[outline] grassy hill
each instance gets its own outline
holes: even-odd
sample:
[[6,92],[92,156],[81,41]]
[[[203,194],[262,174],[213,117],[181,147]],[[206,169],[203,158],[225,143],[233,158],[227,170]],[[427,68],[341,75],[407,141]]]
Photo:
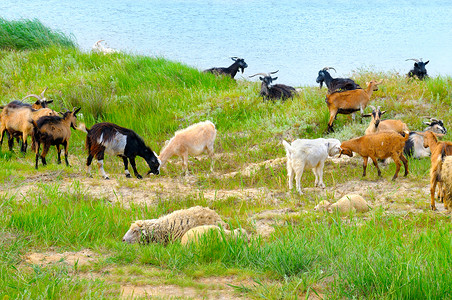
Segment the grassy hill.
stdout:
[[[189,160],[190,177],[184,179],[179,161],[174,158],[159,176],[149,176],[142,180],[124,178],[122,160],[107,155],[104,166],[112,179],[106,182],[94,169],[92,178],[87,177],[84,167],[87,155],[84,149],[85,133],[73,131],[69,152],[70,168],[56,164],[56,150],[49,151],[49,166],[34,170],[34,153],[20,154],[17,144],[12,154],[4,143],[0,152],[0,299],[106,298],[142,296],[157,289],[156,297],[212,298],[219,295],[231,298],[297,299],[305,297],[379,299],[447,299],[451,294],[452,240],[450,214],[429,211],[429,159],[409,160],[410,175],[390,182],[395,169],[393,163],[382,169],[383,178],[378,178],[374,167],[369,164],[367,177],[362,179],[362,159],[327,161],[324,178],[327,190],[315,189],[313,172],[306,170],[302,178],[303,196],[288,190],[282,139],[332,137],[343,140],[362,135],[369,120],[353,122],[349,116],[339,115],[334,126],[337,132],[326,135],[328,112],[324,101],[326,90],[319,90],[317,86],[305,86],[299,95],[286,101],[264,102],[258,95],[259,83],[233,80],[204,73],[183,64],[156,57],[146,57],[120,53],[109,55],[81,52],[72,41],[28,48],[1,45],[0,54],[0,103],[5,104],[49,87],[46,96],[54,100],[52,108],[58,111],[81,107],[80,121],[91,127],[95,122],[108,121],[135,130],[157,154],[176,130],[207,119],[215,123],[218,131],[214,172],[209,174],[210,161],[204,157]],[[425,81],[409,80],[402,74],[358,70],[351,76],[362,86],[371,79],[385,79],[379,90],[372,95],[372,103],[387,111],[384,117],[401,119],[413,130],[422,130],[426,115],[442,119],[447,127],[451,124],[452,77],[435,77]],[[223,240],[213,237],[203,240],[201,244],[184,247],[177,242],[165,246],[153,244],[144,246],[123,244],[121,238],[134,220],[156,218],[171,211],[202,204],[216,210],[233,227],[243,227],[252,235],[249,242],[241,238]],[[359,193],[374,206],[370,213],[340,216],[314,212],[312,208],[321,200],[336,200],[345,193]],[[142,173],[147,170],[143,160],[138,158],[138,170]],[[451,140],[449,133],[443,139]]]

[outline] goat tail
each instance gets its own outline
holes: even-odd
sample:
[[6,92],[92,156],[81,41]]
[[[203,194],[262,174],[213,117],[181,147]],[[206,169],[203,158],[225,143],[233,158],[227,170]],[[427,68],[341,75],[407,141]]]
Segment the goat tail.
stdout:
[[293,149],[289,143],[284,140],[282,140],[282,142],[284,146],[286,153],[288,159],[292,159]]
[[80,123],[80,124],[76,129],[83,132],[88,133],[89,133],[90,129],[86,127],[87,126],[83,123]]

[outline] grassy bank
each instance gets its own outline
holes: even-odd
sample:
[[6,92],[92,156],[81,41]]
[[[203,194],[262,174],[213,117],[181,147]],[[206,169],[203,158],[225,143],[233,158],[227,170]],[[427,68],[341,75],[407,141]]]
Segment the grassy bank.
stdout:
[[[86,157],[83,132],[73,131],[69,153],[70,168],[56,164],[55,149],[48,153],[49,166],[34,170],[34,155],[8,151],[4,144],[0,153],[0,299],[55,299],[68,298],[117,299],[130,285],[144,289],[156,286],[195,291],[193,298],[212,297],[211,291],[243,298],[294,299],[316,296],[332,299],[450,299],[452,280],[449,274],[452,248],[450,214],[429,211],[428,185],[429,159],[409,160],[410,175],[390,182],[395,169],[393,163],[382,169],[383,178],[378,180],[375,168],[369,165],[367,178],[362,179],[361,159],[326,164],[324,178],[327,190],[312,189],[315,177],[308,169],[302,177],[303,195],[287,191],[287,176],[281,139],[326,137],[328,113],[324,100],[326,91],[314,86],[303,86],[300,95],[284,102],[264,102],[258,95],[259,83],[232,80],[203,73],[186,65],[161,58],[147,57],[117,53],[110,55],[82,52],[74,47],[50,46],[28,51],[18,51],[19,47],[0,47],[0,103],[5,104],[48,87],[47,96],[55,101],[52,108],[59,111],[81,106],[80,120],[89,127],[99,121],[109,121],[135,130],[157,154],[176,130],[206,119],[215,123],[217,128],[215,172],[209,175],[210,162],[206,159],[190,160],[191,178],[183,179],[181,166],[174,158],[160,175],[141,180],[124,178],[122,160],[106,155],[105,168],[113,179],[104,182],[95,170],[93,178],[88,178],[83,170]],[[373,96],[373,104],[387,111],[384,117],[402,119],[412,130],[422,130],[425,115],[443,119],[446,126],[451,123],[452,77],[435,77],[423,82],[407,80],[403,75],[392,73],[375,73],[370,70],[358,70],[351,76],[362,86],[371,79],[384,79],[384,83]],[[121,239],[133,220],[155,218],[173,211],[196,205],[210,206],[234,227],[241,226],[251,233],[251,240],[206,238],[198,245],[183,247],[177,242],[165,246],[152,244],[145,246],[122,244]],[[344,191],[360,193],[375,207],[367,214],[337,216],[314,212],[312,208],[321,200],[336,200]],[[30,262],[28,258],[34,253],[52,254],[87,250],[92,251],[90,263]],[[343,140],[362,135],[369,120],[353,122],[349,116],[339,115],[335,123],[336,132],[327,136]],[[257,225],[263,218],[275,232],[261,235]],[[146,169],[143,160],[137,159],[138,169],[142,174]],[[264,217],[266,212],[276,213],[270,217]],[[261,162],[279,159],[266,165]],[[147,201],[148,194],[153,195],[152,201]]]

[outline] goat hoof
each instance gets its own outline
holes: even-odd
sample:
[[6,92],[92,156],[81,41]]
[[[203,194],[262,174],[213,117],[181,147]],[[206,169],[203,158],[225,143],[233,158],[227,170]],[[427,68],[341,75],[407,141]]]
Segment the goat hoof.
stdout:
[[137,174],[136,178],[137,176],[137,179],[142,179],[142,176],[139,174]]
[[126,174],[126,178],[131,178],[131,175],[130,174]]
[[110,178],[107,176],[104,177],[105,180],[109,180]]

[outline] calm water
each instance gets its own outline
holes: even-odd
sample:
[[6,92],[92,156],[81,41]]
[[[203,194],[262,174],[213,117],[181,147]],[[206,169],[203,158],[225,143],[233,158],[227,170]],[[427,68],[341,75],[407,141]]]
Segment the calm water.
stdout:
[[422,58],[430,61],[427,68],[430,75],[452,75],[452,1],[419,0],[415,1],[361,1],[325,0],[321,1],[285,0],[272,1],[252,0],[231,1],[221,0],[121,0],[0,0],[0,16],[7,19],[38,18],[46,25],[64,32],[73,34],[82,49],[89,50],[95,41],[105,39],[109,46],[128,52],[152,56],[162,56],[201,69],[217,66],[227,66],[232,62],[229,57],[234,56],[244,57],[249,66],[245,71],[244,77],[259,72],[280,70],[278,82],[294,85],[316,85],[315,80],[319,69],[332,65],[339,72],[332,76],[343,77],[360,68],[382,71],[398,71],[406,74],[413,64],[404,60],[408,58]]

